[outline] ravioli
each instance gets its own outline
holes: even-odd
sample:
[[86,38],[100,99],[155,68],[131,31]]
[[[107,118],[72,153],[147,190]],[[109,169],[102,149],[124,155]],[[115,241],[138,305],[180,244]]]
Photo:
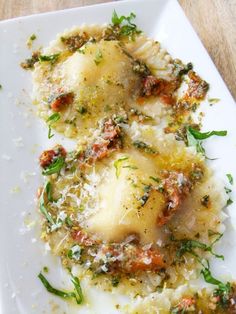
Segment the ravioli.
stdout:
[[[227,132],[221,131],[201,133],[201,115],[194,114],[207,94],[209,85],[194,72],[192,63],[184,64],[179,59],[174,59],[155,41],[146,37],[131,21],[135,15],[118,17],[114,11],[111,25],[104,26],[81,26],[60,34],[49,47],[34,55],[23,66],[33,65],[33,99],[38,108],[39,116],[45,120],[49,128],[49,139],[53,129],[74,140],[75,148],[69,152],[62,146],[58,145],[42,153],[39,160],[45,180],[44,188],[40,190],[39,208],[44,219],[42,238],[49,243],[53,253],[61,257],[62,263],[66,268],[79,270],[80,276],[90,277],[90,283],[106,290],[119,287],[120,292],[138,299],[132,302],[131,310],[124,307],[124,313],[179,313],[183,311],[195,311],[205,309],[196,299],[196,291],[185,283],[197,278],[200,272],[208,283],[216,283],[219,288],[206,293],[201,289],[201,298],[211,300],[218,293],[217,310],[222,300],[226,300],[228,308],[235,288],[212,278],[209,257],[223,258],[213,250],[213,245],[222,237],[224,214],[222,210],[228,200],[222,182],[216,182],[214,175],[207,163],[202,140],[212,135],[225,136]],[[185,300],[186,292],[191,296]]]

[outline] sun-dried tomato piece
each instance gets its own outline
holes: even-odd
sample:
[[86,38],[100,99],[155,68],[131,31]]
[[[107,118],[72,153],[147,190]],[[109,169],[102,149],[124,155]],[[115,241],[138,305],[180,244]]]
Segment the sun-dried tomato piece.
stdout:
[[63,146],[59,145],[58,145],[53,149],[49,150],[45,150],[40,156],[39,158],[39,162],[41,167],[44,168],[48,167],[53,161],[56,157],[60,156],[62,157],[66,157],[66,151]]
[[74,99],[74,93],[72,92],[68,92],[70,93],[63,93],[55,97],[53,101],[50,103],[51,109],[55,112],[59,112],[65,108],[65,106],[72,104]]

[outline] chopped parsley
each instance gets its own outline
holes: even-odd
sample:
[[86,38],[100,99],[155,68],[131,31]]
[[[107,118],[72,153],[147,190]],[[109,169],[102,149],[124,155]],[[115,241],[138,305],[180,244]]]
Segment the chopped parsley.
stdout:
[[114,166],[116,170],[116,177],[119,178],[121,171],[121,163],[124,161],[129,159],[129,157],[125,156],[122,157],[118,159],[114,162]]
[[50,139],[55,135],[51,133],[53,132],[52,131],[51,126],[61,118],[60,114],[59,113],[55,113],[50,116],[49,117],[46,121],[47,122],[49,127],[48,132],[48,138]]
[[233,202],[231,198],[230,197],[227,201],[226,206],[228,206],[232,204]]
[[82,303],[84,299],[79,279],[71,274],[72,279],[71,280],[71,281],[74,286],[74,291],[72,292],[66,292],[53,287],[41,272],[40,272],[38,276],[38,277],[48,292],[65,299],[75,299],[75,300],[77,304],[81,304]]
[[65,158],[60,156],[61,157],[59,157],[51,164],[44,170],[43,170],[42,174],[46,176],[57,173],[61,172],[60,171],[63,167],[65,163]]
[[37,39],[35,38],[37,38],[35,34],[33,34],[28,38],[27,43],[28,48],[31,48],[32,46],[33,41]]
[[51,62],[51,64],[54,64],[58,59],[60,55],[60,53],[56,53],[58,54],[46,55],[40,55],[39,57],[39,61],[42,62]]
[[94,61],[96,65],[99,65],[101,62],[103,58],[103,57],[102,53],[100,49],[98,49],[95,55]]
[[141,150],[144,150],[146,153],[155,154],[158,152],[149,145],[142,141],[137,140],[133,142],[134,147],[135,147]]
[[46,273],[50,272],[49,271],[49,268],[46,266],[43,267],[43,272]]

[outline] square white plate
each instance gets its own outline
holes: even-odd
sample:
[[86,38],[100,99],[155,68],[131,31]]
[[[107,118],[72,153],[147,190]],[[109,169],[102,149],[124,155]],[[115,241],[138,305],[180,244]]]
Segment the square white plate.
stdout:
[[[49,279],[59,287],[64,287],[68,280],[59,266],[58,259],[51,256],[39,238],[39,217],[37,213],[35,199],[36,191],[41,182],[41,176],[37,160],[40,152],[48,147],[52,146],[52,141],[47,140],[47,126],[34,115],[30,99],[31,85],[31,73],[22,70],[18,64],[31,54],[26,46],[26,42],[30,35],[34,33],[38,36],[34,47],[44,46],[54,39],[55,35],[67,28],[84,23],[100,23],[109,22],[114,9],[120,14],[128,14],[133,11],[137,14],[136,24],[151,37],[157,39],[170,53],[173,57],[181,59],[185,62],[193,62],[195,70],[210,83],[209,97],[220,98],[220,102],[211,107],[206,100],[202,108],[206,115],[204,122],[204,129],[228,130],[228,136],[224,138],[214,138],[206,145],[208,156],[220,158],[210,162],[219,177],[226,181],[225,173],[232,173],[236,182],[236,125],[235,121],[236,113],[236,106],[230,94],[211,60],[178,4],[176,0],[130,0],[25,17],[1,22],[0,27],[0,83],[3,87],[0,91],[0,115],[1,137],[0,160],[1,169],[0,174],[0,181],[1,185],[0,198],[0,313],[6,314],[61,313],[116,313],[115,304],[128,301],[115,295],[109,298],[106,294],[99,294],[96,290],[84,291],[89,305],[83,308],[70,306],[58,298],[47,293],[36,276],[44,266],[49,266],[50,270]],[[221,243],[220,249],[225,255],[225,262],[216,262],[215,274],[224,280],[232,276],[236,278],[235,260],[236,256],[236,233],[233,226],[236,216],[236,209],[234,203],[228,209],[227,231]],[[63,138],[57,135],[52,140],[62,142]],[[53,307],[56,303],[60,306],[53,311]]]

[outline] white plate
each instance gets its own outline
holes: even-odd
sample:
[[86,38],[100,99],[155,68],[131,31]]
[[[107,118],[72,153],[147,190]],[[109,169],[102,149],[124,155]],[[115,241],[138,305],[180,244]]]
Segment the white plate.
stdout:
[[[0,84],[4,87],[0,91],[0,110],[1,142],[0,163],[1,167],[0,178],[1,185],[0,196],[0,276],[0,312],[6,314],[16,313],[20,314],[45,313],[53,313],[52,302],[60,305],[54,313],[111,313],[116,313],[115,304],[127,301],[115,295],[109,297],[94,290],[84,291],[88,301],[93,300],[91,304],[82,310],[78,307],[74,309],[58,298],[48,294],[38,280],[37,275],[43,266],[47,265],[50,269],[50,280],[58,286],[63,287],[67,279],[58,264],[58,260],[45,251],[45,246],[39,239],[39,229],[38,216],[34,199],[37,188],[40,184],[41,177],[37,159],[42,150],[53,145],[47,139],[47,126],[30,112],[32,108],[30,97],[31,85],[31,75],[20,68],[19,63],[31,54],[26,47],[26,40],[34,32],[37,36],[35,47],[46,45],[60,32],[67,28],[84,23],[100,23],[109,22],[114,8],[121,14],[127,14],[132,11],[137,14],[136,24],[148,34],[161,42],[163,46],[175,57],[181,58],[184,62],[192,61],[197,72],[210,83],[209,97],[220,98],[220,102],[211,107],[207,102],[203,106],[203,110],[206,114],[204,121],[204,129],[228,130],[228,136],[224,138],[212,138],[206,145],[208,155],[220,158],[210,162],[220,178],[226,181],[225,173],[232,173],[236,182],[236,125],[235,121],[236,113],[236,106],[230,94],[211,60],[176,1],[152,0],[131,0],[62,11],[5,21],[0,23]],[[214,273],[224,280],[232,276],[236,278],[235,260],[236,256],[236,233],[234,228],[236,215],[236,203],[227,208],[230,217],[227,221],[227,231],[221,243],[221,249],[225,255],[225,262],[217,262]],[[64,141],[59,136],[55,136],[53,141]]]

